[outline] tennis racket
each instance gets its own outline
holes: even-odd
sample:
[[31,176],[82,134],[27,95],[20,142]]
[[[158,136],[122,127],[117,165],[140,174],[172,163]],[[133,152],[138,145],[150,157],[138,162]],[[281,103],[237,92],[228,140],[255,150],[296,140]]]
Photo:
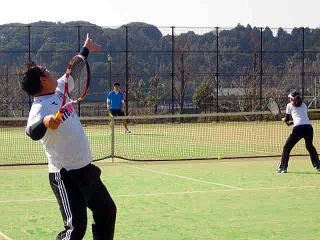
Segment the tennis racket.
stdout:
[[[60,108],[56,115],[57,118],[61,119],[64,112],[67,107],[72,104],[78,103],[83,100],[87,93],[90,83],[90,68],[86,58],[81,55],[77,55],[73,57],[68,65],[65,76],[64,91],[62,103]],[[74,82],[74,88],[69,90],[69,85],[70,77],[72,77]]]
[[267,107],[270,112],[274,115],[277,116],[281,115],[281,111],[279,106],[277,102],[276,103],[275,99],[271,98],[269,98],[267,103]]

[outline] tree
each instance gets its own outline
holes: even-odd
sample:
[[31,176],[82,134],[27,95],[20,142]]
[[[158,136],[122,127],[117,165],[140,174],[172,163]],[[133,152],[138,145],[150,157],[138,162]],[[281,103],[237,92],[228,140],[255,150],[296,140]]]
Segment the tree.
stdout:
[[129,97],[131,109],[136,114],[141,114],[140,109],[146,106],[146,98],[144,88],[145,90],[145,85],[146,85],[143,79],[141,79],[135,83],[133,85],[133,79],[131,78],[129,78],[129,83],[131,83],[130,86],[129,90],[130,99]]
[[250,68],[246,68],[239,77],[238,79],[233,82],[233,87],[234,87],[241,90],[242,94],[241,94],[237,96],[239,109],[244,112],[257,111],[259,108],[259,100],[258,102],[259,91],[258,93],[259,83],[258,84],[257,56],[255,50],[252,55],[252,65]]
[[210,83],[206,78],[195,91],[194,95],[193,96],[193,101],[194,103],[201,111],[206,110],[206,106],[213,103],[215,98],[214,95],[214,89],[215,89],[212,83]]
[[21,69],[14,67],[10,67],[7,65],[0,69],[0,83],[2,87],[0,89],[0,116],[7,117],[16,117],[21,116],[25,108],[28,110],[29,106],[22,103],[28,103],[28,98],[26,94],[21,90],[19,82],[19,78],[21,74]]
[[162,102],[163,102],[165,95],[165,86],[163,80],[163,78],[158,74],[154,76],[149,79],[149,91],[148,91],[146,99],[147,105],[149,107],[150,111],[152,111],[156,114],[158,111],[158,105]]

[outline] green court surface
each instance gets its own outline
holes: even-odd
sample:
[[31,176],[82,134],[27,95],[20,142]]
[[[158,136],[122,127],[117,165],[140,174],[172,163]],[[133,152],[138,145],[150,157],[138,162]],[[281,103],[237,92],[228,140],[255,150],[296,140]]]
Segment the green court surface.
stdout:
[[[314,240],[319,239],[320,227],[319,201],[320,195],[319,180],[320,174],[313,169],[308,157],[293,157],[289,164],[289,174],[278,174],[274,172],[278,164],[279,158],[257,159],[225,160],[142,163],[125,162],[103,163],[95,163],[102,168],[102,178],[118,206],[118,211],[115,236],[115,240],[243,240]],[[53,239],[62,228],[62,221],[57,205],[48,183],[47,170],[44,165],[19,167],[0,167],[0,231],[14,240],[46,240]],[[91,217],[90,215],[85,240],[92,239],[90,231]]]

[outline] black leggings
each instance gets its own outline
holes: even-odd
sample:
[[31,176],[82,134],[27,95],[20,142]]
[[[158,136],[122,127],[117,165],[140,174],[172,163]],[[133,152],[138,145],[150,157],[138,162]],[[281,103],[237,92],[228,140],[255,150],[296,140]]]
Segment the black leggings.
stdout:
[[320,164],[318,154],[313,144],[313,130],[312,125],[309,124],[305,125],[294,126],[292,133],[289,136],[283,148],[282,156],[280,165],[279,166],[280,169],[286,169],[288,166],[289,159],[291,150],[292,150],[296,143],[297,143],[303,138],[304,138],[306,146],[307,151],[308,150],[311,160],[313,167],[318,168],[320,167]]

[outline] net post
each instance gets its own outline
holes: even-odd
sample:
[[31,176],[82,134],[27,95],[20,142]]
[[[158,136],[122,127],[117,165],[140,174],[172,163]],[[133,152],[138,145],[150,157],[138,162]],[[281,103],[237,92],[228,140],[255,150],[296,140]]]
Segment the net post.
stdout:
[[115,122],[114,117],[111,117],[111,154],[112,162],[114,162],[114,156],[115,140]]

